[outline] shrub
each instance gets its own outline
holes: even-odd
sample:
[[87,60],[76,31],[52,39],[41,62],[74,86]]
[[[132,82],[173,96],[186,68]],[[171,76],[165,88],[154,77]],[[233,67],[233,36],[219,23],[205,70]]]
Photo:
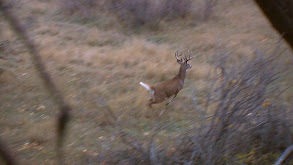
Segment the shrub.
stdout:
[[120,1],[116,1],[112,2],[111,6],[113,6],[111,8],[116,17],[124,24],[128,26],[141,26],[146,25],[152,28],[157,28],[160,21],[160,20],[164,18],[165,12],[164,6],[162,5],[162,1],[139,0],[122,0]]
[[[140,26],[146,26],[152,29],[158,28],[160,21],[167,18],[170,20],[175,18],[187,16],[190,12],[192,4],[192,0],[113,0],[109,1],[87,0],[61,0],[60,7],[63,12],[68,15],[72,15],[74,14],[83,18],[98,17],[99,12],[96,11],[100,10],[107,11],[114,15],[123,24],[127,26],[133,27]],[[106,8],[108,10],[103,10]]]
[[115,10],[116,14],[116,16],[118,16],[120,20],[128,25],[134,26],[151,25],[151,27],[157,27],[160,21],[168,17],[170,19],[187,16],[190,10],[192,4],[192,0],[160,0],[156,1],[150,0],[120,0],[114,2],[112,5]]
[[60,9],[67,15],[71,15],[76,14],[79,16],[86,18],[86,17],[90,17],[94,16],[94,13],[97,8],[98,5],[97,0],[61,0],[59,3]]
[[204,1],[205,5],[203,13],[203,20],[206,21],[209,19],[212,13],[214,8],[218,2],[218,0],[206,0]]
[[[286,70],[277,61],[278,57],[272,56],[267,57],[261,53],[257,53],[255,58],[250,60],[249,59],[238,62],[228,55],[224,53],[213,56],[213,61],[209,62],[221,73],[209,80],[209,91],[206,98],[204,110],[210,110],[212,114],[211,120],[207,125],[203,124],[200,129],[203,130],[201,134],[195,134],[195,139],[189,139],[193,142],[190,149],[195,156],[192,160],[196,161],[196,158],[207,164],[235,164],[237,161],[234,156],[241,153],[250,153],[252,147],[256,146],[258,154],[254,157],[259,164],[267,164],[267,160],[261,157],[275,153],[279,153],[292,143],[292,137],[288,123],[291,123],[292,114],[283,106],[277,101],[280,93],[279,84],[279,80]],[[271,159],[268,163],[272,163]]]
[[166,0],[166,5],[165,5],[168,11],[168,13],[169,17],[176,17],[174,18],[179,17],[183,17],[187,16],[190,12],[192,4],[192,0]]

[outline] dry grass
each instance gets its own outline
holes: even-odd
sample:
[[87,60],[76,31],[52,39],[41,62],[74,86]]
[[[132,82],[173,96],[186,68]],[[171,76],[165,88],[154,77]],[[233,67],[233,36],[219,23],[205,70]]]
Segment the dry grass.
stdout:
[[[67,164],[84,164],[84,157],[94,157],[107,150],[107,139],[114,142],[117,137],[113,136],[111,132],[111,121],[104,113],[103,109],[108,105],[118,116],[118,120],[125,124],[126,130],[142,139],[146,139],[154,124],[151,114],[158,115],[164,107],[164,103],[154,106],[155,110],[151,112],[146,106],[149,95],[139,84],[139,82],[156,83],[169,78],[176,74],[179,68],[174,57],[175,49],[189,49],[195,51],[199,57],[191,61],[192,69],[188,70],[185,87],[179,94],[166,113],[160,120],[160,124],[169,124],[175,121],[177,122],[175,126],[162,132],[158,136],[159,141],[168,138],[172,139],[189,128],[189,122],[199,118],[192,105],[192,95],[196,95],[200,104],[201,97],[207,88],[206,83],[209,70],[208,57],[220,48],[225,47],[241,60],[243,56],[252,55],[257,45],[260,50],[270,49],[278,40],[278,36],[256,7],[252,1],[230,0],[221,1],[214,10],[216,14],[207,22],[186,18],[172,22],[163,22],[159,32],[146,31],[135,35],[129,35],[116,21],[107,28],[90,23],[75,22],[61,15],[55,1],[45,1],[29,0],[31,3],[23,4],[15,11],[27,25],[32,36],[39,45],[40,53],[58,86],[63,92],[74,108],[73,119],[70,124],[69,136],[66,140]],[[11,56],[20,56],[24,59],[13,68],[15,76],[0,75],[0,135],[16,153],[18,158],[28,164],[37,164],[41,162],[47,164],[54,164],[54,126],[54,122],[57,111],[43,88],[39,86],[40,81],[32,67],[26,51],[19,43],[7,25],[1,21],[1,40],[8,40],[16,53],[7,53]],[[158,43],[147,39],[154,36],[161,36],[163,42]],[[117,141],[109,146],[116,148],[124,146]],[[287,102],[291,101],[291,95],[287,94]],[[286,48],[286,44],[282,44],[281,48]],[[30,22],[30,18],[35,21]]]

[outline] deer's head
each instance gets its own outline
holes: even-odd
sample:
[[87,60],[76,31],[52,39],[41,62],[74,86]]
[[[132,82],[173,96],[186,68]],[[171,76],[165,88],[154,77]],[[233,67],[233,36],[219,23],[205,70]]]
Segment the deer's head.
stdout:
[[183,58],[182,55],[183,54],[178,52],[180,51],[176,51],[175,54],[175,58],[177,59],[177,63],[179,63],[182,69],[185,70],[186,70],[192,67],[191,65],[187,63],[187,62],[193,58],[193,57],[190,56],[190,54],[187,58],[186,54]]

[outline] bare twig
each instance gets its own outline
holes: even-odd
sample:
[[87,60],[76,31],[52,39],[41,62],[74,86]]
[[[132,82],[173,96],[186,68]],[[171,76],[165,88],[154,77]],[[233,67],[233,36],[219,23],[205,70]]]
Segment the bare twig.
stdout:
[[103,111],[111,117],[113,121],[113,125],[116,130],[120,135],[119,137],[120,137],[123,143],[129,146],[133,149],[137,151],[146,157],[147,153],[139,142],[132,136],[125,131],[124,130],[122,126],[122,123],[119,122],[117,117],[114,113],[109,106],[105,105],[104,104]]
[[154,140],[156,135],[161,131],[170,127],[176,123],[177,122],[173,122],[173,123],[160,127],[156,126],[158,128],[155,128],[149,141],[149,148],[150,160],[152,164],[162,164],[160,163],[159,162],[157,156],[157,150],[155,145],[154,144]]
[[293,155],[293,144],[289,146],[277,161],[275,164],[276,165],[281,165],[287,160],[288,160],[289,157]]

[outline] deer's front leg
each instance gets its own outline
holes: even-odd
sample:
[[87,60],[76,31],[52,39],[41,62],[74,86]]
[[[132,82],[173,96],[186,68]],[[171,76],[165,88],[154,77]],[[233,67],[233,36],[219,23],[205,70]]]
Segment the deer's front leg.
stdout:
[[171,102],[172,102],[172,100],[177,96],[177,92],[172,99],[168,102],[167,101],[166,106]]
[[167,105],[177,96],[177,92],[170,101],[166,103],[166,108],[158,115],[161,116],[167,109]]

